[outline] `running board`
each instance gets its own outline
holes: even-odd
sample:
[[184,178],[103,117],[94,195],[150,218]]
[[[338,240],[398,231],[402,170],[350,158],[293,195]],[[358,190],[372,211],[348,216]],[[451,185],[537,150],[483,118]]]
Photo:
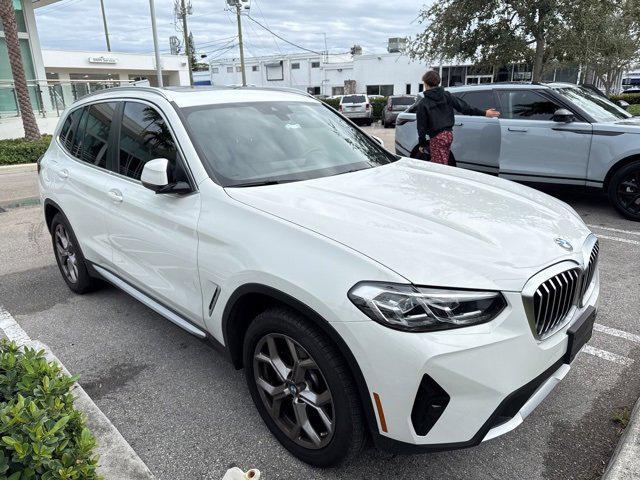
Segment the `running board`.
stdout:
[[200,338],[206,338],[206,333],[148,296],[130,285],[105,269],[97,265],[93,264],[93,268],[106,280],[122,290],[156,312],[188,332]]

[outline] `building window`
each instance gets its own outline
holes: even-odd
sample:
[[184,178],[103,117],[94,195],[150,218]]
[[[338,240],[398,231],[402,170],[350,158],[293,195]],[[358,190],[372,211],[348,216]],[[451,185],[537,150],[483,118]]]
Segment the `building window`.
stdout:
[[319,68],[320,66],[320,62],[316,61],[312,62],[311,63],[311,68]]
[[366,93],[369,95],[377,95],[388,96],[393,95],[394,89],[394,85],[368,85]]
[[227,67],[227,73],[233,73],[233,67]]
[[307,92],[312,95],[320,95],[321,91],[321,89],[319,86],[315,86],[313,87],[309,87],[307,88]]
[[291,69],[294,70],[300,69],[300,63],[296,63],[298,62],[294,63],[291,63]]
[[219,69],[218,67],[214,67],[212,70],[213,75],[214,74],[218,74],[219,73]]
[[252,71],[255,72],[259,71],[259,66],[255,65],[253,66],[252,67]]
[[424,84],[423,83],[419,83],[421,84],[418,84],[418,93],[423,92],[424,88]]
[[340,95],[344,95],[344,87],[342,86],[338,87],[332,87],[332,94],[333,96]]
[[411,84],[406,84],[406,86],[405,93],[409,95],[411,94]]

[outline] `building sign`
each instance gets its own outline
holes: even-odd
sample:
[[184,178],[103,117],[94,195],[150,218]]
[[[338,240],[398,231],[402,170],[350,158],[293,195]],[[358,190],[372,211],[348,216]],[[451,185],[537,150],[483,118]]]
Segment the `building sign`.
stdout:
[[117,63],[117,59],[113,57],[108,57],[104,56],[94,57],[93,56],[88,59],[89,63],[111,64],[115,64]]

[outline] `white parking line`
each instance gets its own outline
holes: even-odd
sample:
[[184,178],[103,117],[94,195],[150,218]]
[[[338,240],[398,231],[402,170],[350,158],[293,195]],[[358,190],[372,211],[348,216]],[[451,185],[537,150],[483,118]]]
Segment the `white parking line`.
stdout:
[[603,235],[598,235],[598,238],[603,239],[607,239],[636,245],[640,245],[640,241],[626,239],[618,237],[615,237]]
[[585,345],[582,351],[585,353],[596,356],[620,365],[628,366],[633,364],[633,360],[629,358],[610,352],[604,350],[598,349],[589,345]]
[[613,232],[629,234],[634,235],[640,235],[640,231],[636,231],[619,229],[615,228],[601,226],[597,225],[589,224],[586,226],[593,228],[595,228],[609,231]]
[[631,341],[631,342],[640,343],[640,335],[630,333],[610,327],[596,323],[594,325],[594,330]]

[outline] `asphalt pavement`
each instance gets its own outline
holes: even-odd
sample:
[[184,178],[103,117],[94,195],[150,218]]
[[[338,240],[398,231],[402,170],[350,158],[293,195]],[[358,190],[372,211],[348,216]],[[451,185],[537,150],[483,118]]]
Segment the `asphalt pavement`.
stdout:
[[613,420],[615,411],[632,407],[640,392],[640,301],[640,224],[622,219],[602,196],[554,190],[553,194],[570,203],[601,239],[601,302],[597,325],[589,350],[578,355],[567,377],[520,427],[504,436],[471,449],[413,456],[393,456],[368,449],[357,459],[336,469],[317,470],[300,463],[281,447],[264,426],[251,401],[242,372],[234,370],[220,354],[122,292],[108,286],[92,294],[78,296],[69,292],[55,265],[49,237],[39,206],[11,208],[0,214],[0,302],[32,338],[46,343],[72,373],[81,375],[80,384],[159,479],[220,479],[230,465],[259,468],[266,479],[399,479],[430,478],[465,479],[599,479],[618,441],[620,428]]

